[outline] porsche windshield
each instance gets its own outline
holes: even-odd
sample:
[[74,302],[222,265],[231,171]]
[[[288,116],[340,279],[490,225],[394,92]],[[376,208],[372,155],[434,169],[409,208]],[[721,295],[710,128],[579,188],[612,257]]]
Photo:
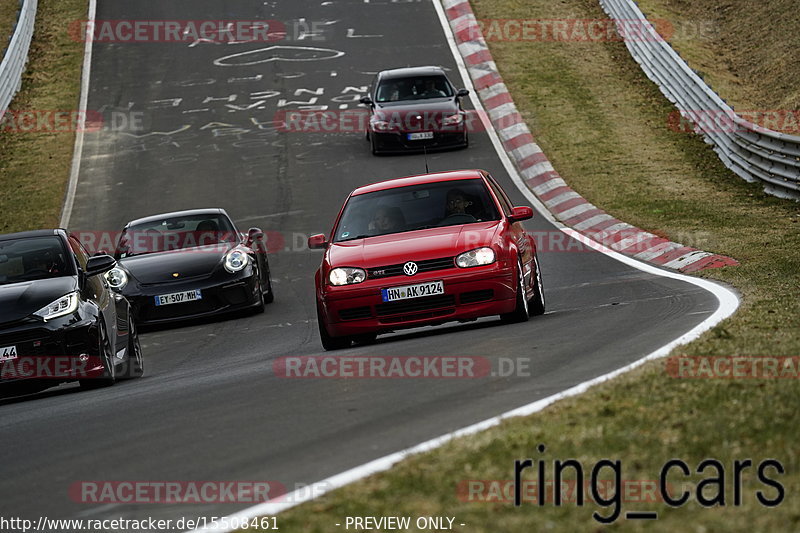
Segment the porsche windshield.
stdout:
[[118,259],[122,258],[151,253],[170,251],[238,242],[238,237],[232,224],[226,216],[218,214],[196,214],[191,215],[158,219],[128,227],[122,234],[115,254]]
[[423,76],[400,78],[391,78],[381,81],[376,92],[376,102],[384,103],[436,98],[451,98],[455,96],[454,89],[445,76],[439,75]]
[[465,179],[393,188],[355,196],[349,199],[334,234],[334,242],[338,242],[381,235],[431,228],[473,223],[499,219],[498,211],[482,179]]
[[75,275],[73,263],[68,260],[64,246],[60,238],[47,236],[0,241],[0,285],[16,283],[71,275]]

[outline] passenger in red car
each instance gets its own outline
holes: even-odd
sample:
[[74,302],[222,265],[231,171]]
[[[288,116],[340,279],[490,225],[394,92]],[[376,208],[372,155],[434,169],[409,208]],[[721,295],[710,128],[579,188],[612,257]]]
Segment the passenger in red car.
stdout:
[[402,211],[397,207],[384,206],[379,207],[376,211],[368,227],[370,231],[375,231],[381,234],[391,233],[403,230],[405,226],[405,221]]

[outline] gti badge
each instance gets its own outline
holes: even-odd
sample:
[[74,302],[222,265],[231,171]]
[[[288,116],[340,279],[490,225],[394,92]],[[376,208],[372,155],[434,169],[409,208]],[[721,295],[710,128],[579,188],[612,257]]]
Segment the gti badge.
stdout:
[[416,263],[414,262],[408,261],[410,262],[405,263],[403,267],[403,271],[407,276],[411,276],[415,275],[418,271],[418,267]]

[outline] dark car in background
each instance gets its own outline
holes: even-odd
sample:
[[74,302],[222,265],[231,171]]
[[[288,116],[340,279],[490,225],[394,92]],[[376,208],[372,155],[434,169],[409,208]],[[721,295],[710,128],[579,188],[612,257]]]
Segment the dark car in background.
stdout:
[[33,231],[0,236],[0,383],[5,391],[17,388],[21,392],[35,392],[66,382],[79,380],[82,386],[89,388],[113,384],[118,378],[133,378],[143,375],[144,365],[136,328],[128,301],[109,288],[103,275],[115,266],[115,258],[105,255],[90,257],[78,241],[61,229]]
[[370,112],[367,135],[373,154],[401,151],[415,151],[467,147],[469,142],[467,116],[461,105],[461,98],[469,94],[468,89],[456,89],[440,67],[428,66],[386,70],[378,73],[372,85],[369,95],[361,98],[361,103],[369,106]]
[[130,300],[138,324],[151,324],[209,316],[247,309],[262,313],[265,304],[274,301],[264,235],[260,229],[252,228],[245,234],[240,233],[224,209],[214,208],[165,213],[135,220],[126,224],[121,234],[114,254],[119,264],[105,275],[111,286]]

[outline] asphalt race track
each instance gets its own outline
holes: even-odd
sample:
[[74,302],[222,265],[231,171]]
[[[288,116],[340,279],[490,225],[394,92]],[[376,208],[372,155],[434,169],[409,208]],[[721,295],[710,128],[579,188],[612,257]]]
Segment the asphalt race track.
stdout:
[[[376,70],[420,64],[442,64],[457,87],[464,86],[431,2],[348,1],[130,0],[99,2],[97,19],[276,19],[285,22],[291,35],[282,42],[233,44],[169,43],[95,44],[88,108],[140,115],[143,129],[132,132],[88,132],[70,230],[117,231],[128,219],[160,212],[197,207],[225,207],[243,230],[255,225],[283,239],[282,249],[270,257],[276,297],[265,313],[143,333],[147,377],[89,393],[69,385],[29,398],[0,401],[0,444],[5,451],[0,514],[32,518],[221,516],[247,505],[93,505],[70,500],[69,485],[85,480],[275,480],[292,489],[553,393],[630,363],[684,333],[710,315],[716,308],[716,297],[686,282],[649,275],[592,251],[540,251],[549,312],[524,324],[502,325],[496,318],[382,336],[377,344],[335,352],[339,355],[464,355],[531,359],[530,376],[465,379],[287,379],[274,376],[271,362],[282,356],[322,354],[314,311],[313,276],[321,255],[304,247],[307,234],[328,232],[345,195],[360,184],[425,171],[423,155],[372,157],[362,132],[292,133],[278,131],[273,122],[277,112],[309,105],[355,108]],[[486,133],[473,133],[469,149],[428,155],[431,170],[485,168],[495,176],[518,205],[526,202],[508,177]],[[535,231],[556,231],[539,215],[525,225]],[[299,35],[292,29],[305,23],[310,31]],[[296,46],[255,52],[272,46]]]

